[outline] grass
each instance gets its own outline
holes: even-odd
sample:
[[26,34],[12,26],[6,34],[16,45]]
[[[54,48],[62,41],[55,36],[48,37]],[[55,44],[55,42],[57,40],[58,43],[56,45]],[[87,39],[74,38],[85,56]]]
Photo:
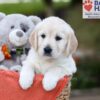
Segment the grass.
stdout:
[[43,12],[43,10],[45,6],[43,3],[11,3],[9,4],[0,4],[0,11],[6,13],[6,14],[15,13],[20,13],[27,14],[36,13],[40,13],[42,10]]
[[[46,7],[46,5],[42,2],[30,2],[28,3],[16,3],[4,4],[0,4],[0,12],[3,12],[7,14],[13,13],[17,13],[30,14],[37,14],[44,11]],[[68,3],[58,2],[59,3],[54,3],[53,5],[54,9],[59,9],[64,6],[67,6]]]

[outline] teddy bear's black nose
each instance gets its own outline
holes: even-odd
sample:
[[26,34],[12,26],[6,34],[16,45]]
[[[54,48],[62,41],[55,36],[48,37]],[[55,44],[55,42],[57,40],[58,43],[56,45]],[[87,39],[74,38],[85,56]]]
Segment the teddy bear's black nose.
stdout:
[[46,55],[51,55],[52,50],[50,46],[46,46],[44,49],[45,56]]
[[19,37],[22,37],[23,35],[24,34],[20,31],[19,31],[15,34]]

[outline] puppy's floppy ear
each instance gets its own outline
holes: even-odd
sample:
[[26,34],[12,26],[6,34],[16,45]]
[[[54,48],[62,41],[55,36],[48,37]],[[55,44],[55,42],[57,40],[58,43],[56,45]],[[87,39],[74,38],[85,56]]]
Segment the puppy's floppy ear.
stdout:
[[30,36],[29,39],[29,41],[32,47],[36,50],[37,50],[38,46],[38,37],[35,31],[33,31]]
[[68,37],[68,41],[66,49],[66,53],[68,57],[69,55],[74,53],[76,51],[78,44],[78,42],[74,33],[73,29],[70,27],[71,29],[68,35],[70,35]]

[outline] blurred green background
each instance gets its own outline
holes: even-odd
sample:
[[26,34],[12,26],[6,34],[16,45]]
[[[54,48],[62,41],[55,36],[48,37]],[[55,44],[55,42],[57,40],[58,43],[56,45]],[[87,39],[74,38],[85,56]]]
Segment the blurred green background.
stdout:
[[75,89],[83,89],[100,87],[100,48],[100,20],[88,19],[83,19],[82,16],[82,1],[80,0],[0,0],[0,12],[3,12],[7,14],[16,13],[21,13],[27,15],[36,15],[41,17],[42,19],[48,16],[52,16],[53,15],[58,16],[66,21],[74,28],[77,38],[79,42],[79,46],[77,51],[74,55],[74,57],[76,61],[78,70],[76,74],[74,76],[72,80],[72,88]]

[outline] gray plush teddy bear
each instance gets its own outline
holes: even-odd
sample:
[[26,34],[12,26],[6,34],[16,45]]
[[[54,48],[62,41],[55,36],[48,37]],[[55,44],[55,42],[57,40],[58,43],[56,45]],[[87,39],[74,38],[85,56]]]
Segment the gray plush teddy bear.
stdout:
[[[30,34],[33,30],[36,24],[37,24],[42,20],[39,17],[35,16],[30,16],[28,17],[24,15],[20,14],[11,14],[6,16],[4,13],[0,13],[0,69],[7,69],[16,70],[20,70],[21,67],[21,63],[25,58],[28,52],[30,46],[29,45],[28,39]],[[7,53],[9,57],[7,59]]]

